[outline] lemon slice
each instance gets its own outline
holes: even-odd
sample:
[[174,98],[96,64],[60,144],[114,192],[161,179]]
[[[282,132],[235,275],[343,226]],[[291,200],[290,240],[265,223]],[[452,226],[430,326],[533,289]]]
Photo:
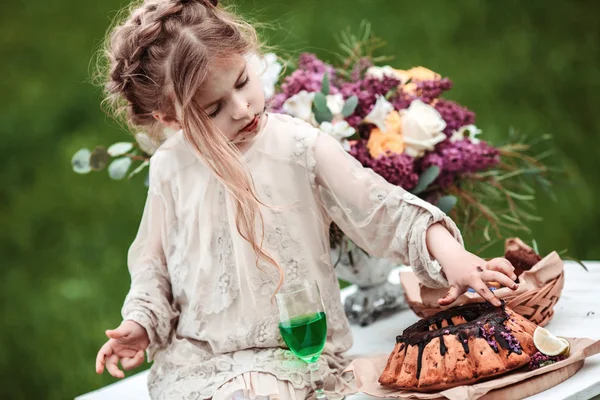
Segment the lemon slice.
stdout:
[[569,351],[570,347],[569,343],[566,339],[557,337],[552,334],[547,330],[541,327],[536,327],[533,337],[533,340],[536,347],[541,353],[547,356],[552,356],[567,355]]

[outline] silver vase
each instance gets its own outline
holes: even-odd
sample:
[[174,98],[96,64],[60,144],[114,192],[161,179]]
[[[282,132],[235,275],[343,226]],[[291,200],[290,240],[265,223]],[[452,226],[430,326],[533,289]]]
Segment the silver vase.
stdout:
[[351,322],[366,326],[376,320],[379,316],[403,309],[408,308],[401,285],[390,283],[388,279],[390,272],[398,265],[388,260],[371,256],[356,246],[347,246],[346,241],[342,240],[340,246],[331,249],[331,256],[337,277],[357,286],[357,291],[346,298],[344,305],[346,315]]

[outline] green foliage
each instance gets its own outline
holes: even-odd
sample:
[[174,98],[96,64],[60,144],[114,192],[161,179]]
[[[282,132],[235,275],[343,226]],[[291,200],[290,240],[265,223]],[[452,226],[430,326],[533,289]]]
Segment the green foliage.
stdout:
[[342,109],[342,114],[345,118],[346,117],[350,116],[355,110],[358,104],[358,98],[354,95],[347,99]]
[[425,191],[429,187],[431,183],[436,180],[440,173],[440,167],[433,165],[423,172],[419,178],[418,183],[416,187],[412,189],[412,193],[419,194]]
[[[90,60],[121,1],[81,2],[70,0],[48,2],[36,1],[7,3],[3,5],[0,27],[2,88],[0,164],[2,184],[0,190],[0,248],[3,269],[0,296],[3,306],[0,363],[0,399],[68,399],[116,381],[107,375],[97,377],[93,367],[96,352],[105,340],[104,331],[120,324],[120,307],[130,285],[125,256],[137,229],[145,198],[144,173],[134,177],[132,182],[112,181],[103,173],[81,176],[73,173],[70,159],[79,148],[133,141],[132,137],[104,115],[100,108],[101,92],[90,84]],[[597,151],[600,147],[600,123],[595,110],[600,101],[599,51],[600,33],[596,27],[600,4],[591,2],[525,2],[516,0],[477,2],[467,0],[418,2],[375,0],[349,2],[340,0],[270,1],[240,1],[240,14],[264,10],[256,19],[273,24],[277,28],[267,31],[271,43],[288,52],[310,51],[332,61],[338,48],[335,35],[351,24],[357,25],[364,19],[371,21],[376,34],[387,42],[386,48],[376,48],[376,55],[397,55],[390,64],[403,69],[421,64],[455,81],[449,96],[474,110],[485,138],[500,146],[512,126],[537,141],[550,132],[557,154],[546,156],[567,166],[565,174],[552,189],[556,202],[543,192],[530,203],[545,220],[528,222],[531,232],[522,232],[526,243],[535,237],[542,253],[567,247],[571,256],[584,260],[600,259],[600,219]],[[486,249],[487,256],[499,255],[500,245]]]

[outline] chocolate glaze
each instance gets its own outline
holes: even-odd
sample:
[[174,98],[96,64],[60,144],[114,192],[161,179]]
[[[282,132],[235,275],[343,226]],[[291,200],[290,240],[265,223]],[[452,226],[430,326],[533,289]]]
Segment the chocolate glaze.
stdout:
[[[483,338],[481,330],[493,327],[494,331],[492,336],[495,340],[497,345],[511,352],[515,352],[501,333],[510,334],[503,325],[508,318],[504,302],[499,308],[487,303],[474,303],[442,311],[426,319],[421,320],[404,330],[402,335],[397,336],[396,343],[403,343],[399,350],[407,351],[409,346],[418,346],[417,372],[416,376],[419,380],[422,367],[422,358],[424,349],[429,342],[436,338],[440,339],[440,352],[443,357],[448,352],[443,338],[444,335],[456,335],[457,340],[461,343],[466,354],[470,353],[468,342],[470,337]],[[452,322],[452,317],[462,316],[467,322],[456,326]],[[446,319],[448,327],[442,327],[442,323]],[[429,330],[432,325],[439,329]],[[499,349],[490,344],[497,353]],[[517,349],[516,353],[521,355],[521,350]]]

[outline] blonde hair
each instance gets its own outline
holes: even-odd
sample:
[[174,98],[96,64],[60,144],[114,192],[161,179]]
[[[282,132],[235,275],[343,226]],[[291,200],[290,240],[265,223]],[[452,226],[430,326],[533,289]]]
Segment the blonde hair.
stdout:
[[[155,136],[159,135],[161,125],[152,114],[156,112],[164,113],[166,120],[178,120],[182,127],[185,139],[225,186],[233,197],[236,211],[236,225],[238,232],[252,247],[256,255],[257,268],[261,259],[275,266],[279,272],[279,281],[275,294],[283,284],[284,272],[279,263],[263,250],[264,224],[259,206],[264,204],[258,199],[252,180],[241,153],[226,137],[215,130],[212,120],[198,103],[196,94],[203,82],[213,61],[224,60],[235,54],[244,55],[258,50],[260,46],[257,34],[254,28],[217,4],[219,0],[153,0],[135,4],[130,8],[124,20],[112,28],[106,40],[103,56],[106,62],[104,85],[106,98],[104,102],[117,118],[125,121],[132,130],[142,127]],[[260,241],[255,226],[257,217],[261,224]]]

